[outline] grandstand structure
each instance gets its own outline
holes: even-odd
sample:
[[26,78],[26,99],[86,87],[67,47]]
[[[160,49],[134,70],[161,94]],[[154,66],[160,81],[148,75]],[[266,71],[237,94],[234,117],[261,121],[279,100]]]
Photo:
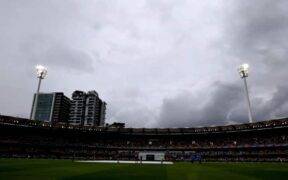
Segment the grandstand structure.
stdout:
[[252,123],[221,126],[193,128],[136,128],[92,127],[71,125],[63,123],[52,124],[45,122],[7,116],[0,116],[0,156],[7,158],[11,157],[28,158],[42,158],[65,159],[90,160],[139,160],[139,154],[148,154],[151,158],[151,154],[144,152],[152,152],[165,154],[164,160],[175,161],[189,161],[191,156],[198,155],[202,157],[203,161],[236,161],[271,162],[288,162],[288,118],[276,119]]

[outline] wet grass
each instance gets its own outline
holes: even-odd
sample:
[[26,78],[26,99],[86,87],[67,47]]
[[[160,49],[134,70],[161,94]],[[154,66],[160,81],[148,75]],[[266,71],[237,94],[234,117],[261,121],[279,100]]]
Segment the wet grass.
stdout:
[[31,180],[38,179],[44,180],[49,179],[65,179],[69,180],[78,179],[115,179],[119,180],[124,179],[133,179],[137,180],[148,179],[162,180],[171,179],[178,179],[176,180],[185,179],[202,179],[206,180],[213,179],[233,179],[231,180],[243,179],[247,180],[251,179],[276,179],[274,180],[288,179],[288,164],[264,163],[205,163],[199,164],[181,163],[177,163],[173,165],[151,164],[109,164],[87,163],[79,163],[66,160],[43,160],[21,159],[0,159],[0,180],[13,179],[27,179]]

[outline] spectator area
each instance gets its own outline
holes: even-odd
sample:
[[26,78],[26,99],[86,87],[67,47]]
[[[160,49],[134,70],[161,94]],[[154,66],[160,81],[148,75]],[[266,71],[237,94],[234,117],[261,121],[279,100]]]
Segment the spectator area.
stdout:
[[204,161],[231,161],[284,162],[288,161],[288,118],[258,122],[249,124],[241,124],[224,126],[193,128],[167,128],[163,129],[157,128],[150,129],[142,128],[127,128],[87,127],[75,126],[64,124],[50,124],[45,122],[5,116],[0,116],[0,157],[38,158],[61,159],[90,160],[138,160],[139,153],[148,151],[161,152],[165,152],[165,160],[170,161],[189,161],[193,155],[200,155]]

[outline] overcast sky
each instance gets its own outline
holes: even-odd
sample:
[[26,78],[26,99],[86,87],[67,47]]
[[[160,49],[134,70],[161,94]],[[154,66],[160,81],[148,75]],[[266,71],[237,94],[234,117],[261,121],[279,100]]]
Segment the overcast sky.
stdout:
[[41,85],[41,92],[64,92],[69,98],[74,90],[96,90],[102,99],[107,102],[107,122],[125,122],[127,127],[185,127],[219,125],[248,122],[247,111],[243,83],[237,72],[237,67],[244,62],[250,64],[248,83],[254,121],[258,121],[288,116],[288,23],[288,0],[252,0],[248,1],[230,0],[76,0],[0,0],[0,114],[29,117],[33,94],[38,86],[34,66],[39,63],[48,67],[48,74]]

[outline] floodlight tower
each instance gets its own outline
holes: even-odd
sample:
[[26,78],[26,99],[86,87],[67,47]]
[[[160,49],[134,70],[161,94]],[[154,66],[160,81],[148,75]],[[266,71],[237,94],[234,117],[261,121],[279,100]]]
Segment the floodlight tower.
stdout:
[[248,73],[249,65],[247,64],[243,64],[238,67],[238,71],[240,75],[240,77],[244,80],[244,84],[245,88],[246,96],[248,108],[249,123],[252,123],[253,122],[252,119],[251,106],[249,96],[247,84],[246,78],[248,77]]
[[38,86],[36,95],[35,98],[35,102],[34,100],[31,114],[30,119],[35,120],[36,108],[38,102],[39,90],[40,90],[41,80],[44,79],[47,74],[48,70],[47,72],[47,68],[41,65],[37,65],[35,66],[37,74],[37,78],[39,78]]

